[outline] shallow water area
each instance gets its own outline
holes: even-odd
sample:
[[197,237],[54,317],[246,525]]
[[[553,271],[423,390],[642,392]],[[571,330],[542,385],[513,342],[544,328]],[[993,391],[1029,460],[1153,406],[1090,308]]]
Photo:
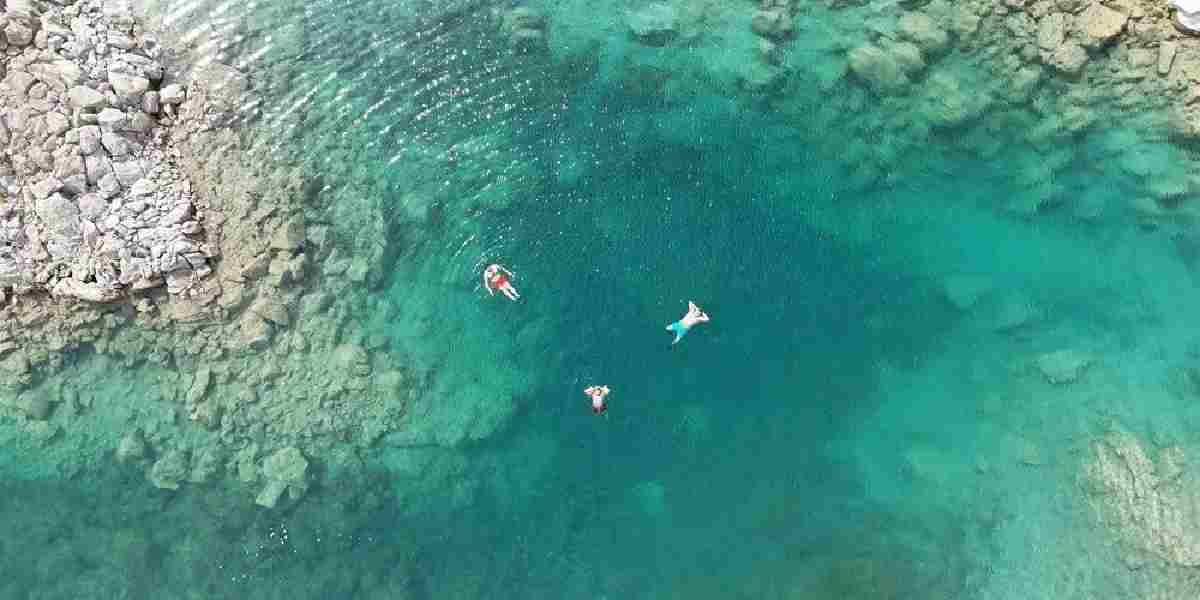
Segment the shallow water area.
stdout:
[[[247,72],[261,101],[243,110],[245,144],[310,177],[302,210],[310,231],[323,232],[303,250],[312,264],[289,331],[267,347],[228,358],[245,372],[268,371],[250,441],[288,434],[310,462],[310,487],[272,508],[254,505],[258,481],[240,471],[244,446],[219,460],[225,475],[193,475],[212,433],[190,423],[167,386],[184,366],[124,358],[85,345],[36,389],[74,399],[43,422],[5,415],[0,432],[7,453],[0,499],[0,565],[21,575],[0,583],[2,597],[255,598],[1184,598],[1200,592],[1187,570],[1200,562],[1199,482],[1185,458],[1197,450],[1196,235],[1190,207],[1193,148],[1167,134],[1160,111],[1124,108],[1101,88],[1040,73],[1026,90],[995,76],[993,55],[974,46],[955,19],[949,48],[928,52],[906,91],[882,93],[848,68],[847,49],[892,42],[903,5],[786,2],[804,28],[764,64],[751,5],[675,1],[647,7],[633,3],[370,2],[346,4],[182,5],[160,15]],[[188,449],[192,476],[177,491],[151,487],[145,463],[112,459],[131,422],[150,440]],[[282,382],[306,369],[343,384],[302,419],[276,408],[272,394],[305,396]],[[520,301],[488,295],[479,275],[493,261],[512,269]],[[713,317],[674,346],[666,329],[692,300]],[[380,403],[380,418],[344,425],[335,419],[344,402]],[[234,397],[250,384],[215,366],[210,394]],[[582,389],[597,383],[612,387],[608,412],[593,416]],[[1057,101],[1087,94],[1087,124]],[[954,7],[936,1],[923,10],[936,16]]]

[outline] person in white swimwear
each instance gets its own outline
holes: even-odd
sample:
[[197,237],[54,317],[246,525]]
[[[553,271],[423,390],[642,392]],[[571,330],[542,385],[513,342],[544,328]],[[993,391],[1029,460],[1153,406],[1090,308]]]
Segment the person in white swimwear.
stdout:
[[704,312],[693,302],[689,300],[687,313],[679,320],[666,326],[666,330],[674,333],[675,335],[672,345],[678,343],[688,332],[694,326],[699,323],[705,323],[710,320],[709,316]]

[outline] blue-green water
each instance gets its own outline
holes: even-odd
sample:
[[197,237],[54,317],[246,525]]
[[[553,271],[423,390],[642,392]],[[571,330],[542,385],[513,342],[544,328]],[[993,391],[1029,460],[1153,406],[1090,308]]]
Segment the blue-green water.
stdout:
[[[731,70],[751,59],[741,20],[709,22],[709,36],[662,50],[637,46],[623,30],[623,6],[548,5],[549,53],[511,53],[488,4],[465,4],[454,9],[394,2],[247,9],[246,56],[265,46],[257,81],[270,109],[247,135],[320,178],[323,191],[305,207],[308,222],[330,225],[339,251],[373,260],[367,283],[334,289],[351,329],[399,358],[424,388],[403,425],[364,450],[314,442],[315,486],[302,501],[275,511],[252,506],[253,493],[216,483],[169,493],[151,488],[140,469],[117,467],[101,434],[86,467],[58,473],[12,466],[0,492],[1,542],[3,598],[1059,598],[1188,597],[1197,590],[1161,559],[1138,570],[1112,530],[1095,521],[1081,479],[1096,440],[1112,429],[1130,430],[1155,448],[1195,448],[1200,403],[1178,376],[1193,361],[1195,286],[1186,248],[1193,235],[1186,217],[1141,221],[1126,197],[1145,193],[1147,181],[1186,170],[1187,153],[1163,139],[1151,110],[1121,125],[1068,131],[1047,105],[1063,85],[1047,80],[1028,98],[997,100],[981,117],[958,127],[932,129],[913,106],[876,96],[840,73],[843,47],[857,42],[853,14],[805,5],[811,32],[789,45],[790,79],[772,99],[739,89]],[[103,398],[151,396],[155,375],[82,351],[66,383]],[[1037,371],[1035,357],[1066,347],[1097,357],[1079,382],[1053,386]],[[490,297],[477,286],[481,267],[495,260],[515,270],[520,303]],[[932,67],[983,87],[983,59],[956,50]],[[673,348],[664,326],[683,314],[692,299],[713,317]],[[964,274],[986,282],[971,306],[955,306],[947,282]],[[608,414],[594,417],[581,389],[595,382],[613,387]],[[15,463],[38,463],[28,443]]]

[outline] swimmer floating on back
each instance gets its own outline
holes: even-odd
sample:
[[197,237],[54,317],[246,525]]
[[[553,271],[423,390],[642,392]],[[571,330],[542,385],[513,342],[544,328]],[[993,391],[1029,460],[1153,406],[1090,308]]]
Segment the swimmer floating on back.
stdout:
[[666,326],[666,330],[673,332],[675,335],[672,345],[678,343],[691,328],[698,323],[708,322],[710,320],[708,315],[701,310],[694,302],[688,301],[688,312],[678,321]]
[[603,413],[607,410],[606,398],[610,391],[609,386],[597,386],[593,385],[585,389],[584,393],[591,398],[593,413],[598,415]]
[[492,264],[487,267],[483,273],[483,283],[489,294],[494,296],[496,291],[499,291],[511,300],[515,301],[519,299],[520,295],[511,283],[512,272],[498,264]]

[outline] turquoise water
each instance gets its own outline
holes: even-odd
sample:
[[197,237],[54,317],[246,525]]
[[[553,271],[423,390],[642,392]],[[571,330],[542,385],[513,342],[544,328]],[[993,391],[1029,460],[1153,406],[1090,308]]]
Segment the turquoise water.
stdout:
[[[785,48],[789,77],[771,97],[739,88],[739,69],[753,61],[747,11],[711,4],[705,34],[663,49],[640,47],[623,30],[624,6],[547,3],[549,52],[512,53],[495,16],[510,6],[366,2],[245,8],[245,35],[229,52],[257,58],[250,69],[267,108],[244,135],[318,179],[321,191],[305,205],[307,221],[328,226],[338,252],[370,260],[370,275],[354,286],[320,274],[306,284],[334,295],[343,335],[397,361],[419,393],[391,400],[406,405],[405,420],[367,447],[316,440],[307,448],[318,482],[303,500],[272,511],[252,506],[253,492],[216,482],[171,492],[152,489],[141,471],[109,460],[119,426],[160,410],[154,390],[163,372],[84,350],[72,356],[58,385],[95,398],[95,430],[68,425],[59,443],[41,446],[4,427],[15,454],[0,486],[0,516],[4,598],[1052,598],[1195,597],[1182,566],[1127,550],[1093,515],[1082,478],[1097,439],[1112,430],[1130,431],[1151,448],[1194,448],[1200,409],[1185,374],[1194,360],[1194,235],[1187,214],[1144,219],[1129,200],[1187,171],[1187,149],[1168,142],[1156,110],[1127,111],[1090,99],[1094,125],[1075,128],[1057,103],[1065,88],[1048,78],[1022,97],[991,78],[980,52],[952,51],[929,68],[952,75],[990,103],[978,116],[952,127],[932,125],[927,102],[880,98],[843,73],[845,48],[862,41],[861,12],[804,5],[807,33]],[[1067,347],[1096,357],[1078,382],[1054,386],[1036,369],[1036,357]],[[479,271],[491,261],[510,266],[523,299],[511,304],[479,289]],[[664,326],[681,316],[692,299],[713,317],[673,348]],[[581,389],[595,383],[613,388],[608,414],[594,417]],[[952,282],[968,275],[973,301],[956,303]]]

